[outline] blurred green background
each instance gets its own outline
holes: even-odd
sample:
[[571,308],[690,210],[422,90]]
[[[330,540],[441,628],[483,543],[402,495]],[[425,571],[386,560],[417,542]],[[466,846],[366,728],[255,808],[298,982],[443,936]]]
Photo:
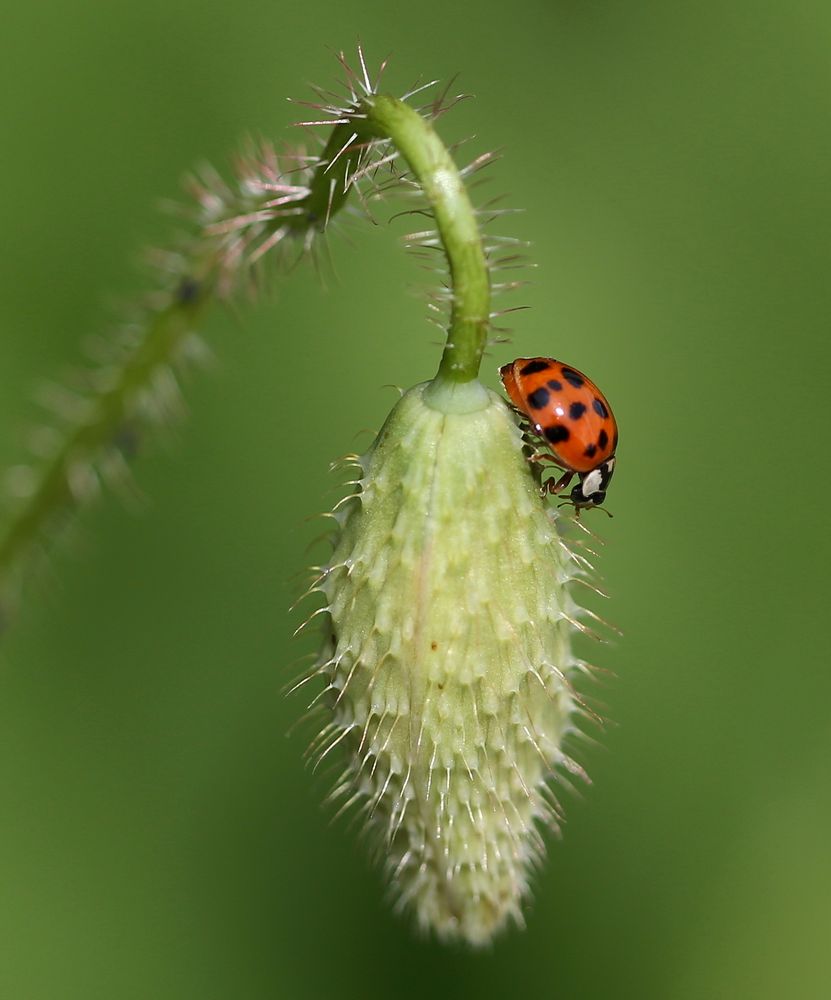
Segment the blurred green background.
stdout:
[[[623,431],[610,520],[591,519],[607,540],[603,568],[623,642],[592,655],[619,676],[600,695],[616,724],[584,759],[595,785],[569,806],[565,840],[553,844],[523,933],[511,931],[483,954],[436,946],[393,915],[355,837],[318,805],[326,785],[300,762],[309,733],[285,734],[305,703],[279,695],[293,660],[315,644],[290,643],[292,583],[319,528],[305,519],[337,497],[328,462],[366,444],[395,398],[386,383],[409,385],[433,374],[439,353],[412,286],[419,272],[394,243],[409,223],[358,227],[332,247],[340,280],[324,291],[309,267],[283,281],[274,300],[235,316],[214,313],[206,330],[220,363],[189,387],[190,422],[139,464],[138,477],[153,504],[137,517],[110,498],[85,517],[83,538],[51,561],[56,580],[31,598],[0,653],[0,994],[10,1000],[456,997],[658,998],[827,996],[830,872],[829,720],[827,466],[831,69],[831,16],[825,3],[480,2],[473,11],[448,4],[209,2],[192,0],[47,0],[5,9],[0,43],[0,325],[0,463],[20,461],[34,385],[80,359],[80,340],[109,326],[111,298],[131,293],[136,252],[168,231],[152,205],[177,193],[179,176],[201,157],[222,164],[246,131],[284,138],[297,113],[284,99],[338,75],[331,51],[362,40],[374,62],[391,52],[387,83],[401,93],[417,78],[460,76],[459,88],[476,94],[441,122],[448,139],[476,133],[471,149],[506,148],[487,189],[528,210],[509,230],[532,242],[537,271],[510,345],[493,352],[486,377],[515,355],[554,354],[591,373],[612,400]],[[327,385],[325,410],[307,402],[322,379]]]

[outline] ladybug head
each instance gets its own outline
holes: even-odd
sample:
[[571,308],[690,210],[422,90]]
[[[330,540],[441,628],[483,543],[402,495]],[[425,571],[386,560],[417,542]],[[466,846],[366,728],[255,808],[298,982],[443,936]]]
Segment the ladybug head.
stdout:
[[580,481],[571,491],[570,498],[576,507],[593,507],[600,506],[605,501],[607,489],[613,474],[615,465],[615,458],[611,457],[587,473],[579,473]]

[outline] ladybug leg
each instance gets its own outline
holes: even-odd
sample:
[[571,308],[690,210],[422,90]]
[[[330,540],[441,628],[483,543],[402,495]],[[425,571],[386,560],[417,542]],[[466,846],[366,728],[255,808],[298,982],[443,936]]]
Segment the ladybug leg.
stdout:
[[567,469],[563,476],[555,482],[551,479],[548,480],[546,484],[549,494],[558,494],[569,485],[575,473]]
[[573,475],[573,473],[566,471],[554,455],[549,452],[536,452],[528,457],[529,463],[534,463],[541,464],[546,461],[552,463],[554,468],[565,474],[558,480],[554,477],[547,480],[543,481],[540,487],[540,495],[543,497],[550,493],[557,493],[568,483]]
[[556,495],[562,492],[569,484],[576,473],[567,469],[559,479],[551,478],[545,481],[541,487],[541,495],[544,496],[547,494]]
[[529,456],[527,460],[531,463],[541,463],[545,461],[553,462],[558,468],[562,468],[554,455],[547,451],[545,452],[535,452]]

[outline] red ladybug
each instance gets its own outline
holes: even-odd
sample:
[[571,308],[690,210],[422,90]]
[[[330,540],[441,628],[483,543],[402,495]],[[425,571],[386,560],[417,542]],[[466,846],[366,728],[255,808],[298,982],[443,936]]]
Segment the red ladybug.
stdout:
[[[553,454],[553,462],[564,470],[564,475],[558,480],[549,479],[545,486],[550,493],[560,493],[570,482],[576,473],[581,481],[571,490],[570,499],[577,508],[598,506],[604,502],[615,465],[615,453],[618,442],[618,429],[608,401],[591,380],[576,369],[551,358],[520,358],[500,368],[500,377],[513,404],[528,420],[532,429],[548,446]],[[537,455],[538,460],[549,456]]]

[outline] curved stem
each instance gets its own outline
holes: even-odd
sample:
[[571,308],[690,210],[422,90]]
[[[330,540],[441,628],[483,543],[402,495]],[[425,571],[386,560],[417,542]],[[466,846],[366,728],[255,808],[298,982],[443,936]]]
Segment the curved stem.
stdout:
[[374,92],[366,79],[347,107],[339,109],[324,151],[312,161],[301,149],[282,156],[268,143],[247,151],[239,162],[236,188],[211,171],[191,179],[197,229],[190,241],[174,253],[163,306],[150,310],[129,355],[114,371],[109,367],[85,394],[80,417],[63,429],[58,449],[40,469],[33,489],[10,516],[0,535],[0,601],[9,596],[25,556],[45,541],[64,515],[91,493],[100,474],[105,479],[108,465],[123,466],[135,450],[135,437],[145,417],[141,405],[156,384],[170,385],[163,372],[174,367],[179,350],[208,306],[256,283],[255,269],[260,258],[299,244],[307,251],[348,199],[354,173],[370,165],[379,140],[388,140],[406,161],[429,204],[449,264],[452,299],[447,341],[432,389],[444,398],[466,383],[475,387],[489,326],[490,281],[477,220],[460,172],[429,122],[401,100]]
[[448,382],[467,382],[476,379],[486,344],[490,307],[490,281],[477,219],[461,175],[446,148],[429,122],[402,101],[386,95],[377,95],[365,99],[366,130],[390,139],[403,155],[421,186],[432,209],[449,264],[452,289],[451,315],[447,341],[436,378]]

